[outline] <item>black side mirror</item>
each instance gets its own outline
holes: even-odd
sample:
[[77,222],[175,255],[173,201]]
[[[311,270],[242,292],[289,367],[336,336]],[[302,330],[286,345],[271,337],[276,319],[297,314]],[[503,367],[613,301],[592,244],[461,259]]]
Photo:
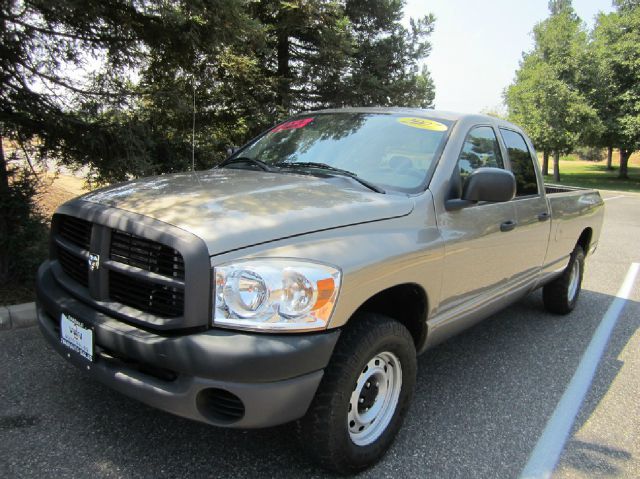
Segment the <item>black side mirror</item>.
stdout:
[[235,146],[231,146],[226,149],[227,157],[229,157],[233,155],[234,153],[238,151],[239,147]]
[[513,173],[504,169],[488,167],[484,167],[474,171],[469,175],[464,183],[461,199],[448,200],[445,205],[447,210],[455,210],[470,206],[480,201],[495,202],[505,202],[513,199],[516,192],[516,182]]
[[516,183],[514,175],[509,171],[498,168],[485,167],[473,171],[466,180],[463,186],[462,199],[472,201],[505,202],[513,199],[516,192]]

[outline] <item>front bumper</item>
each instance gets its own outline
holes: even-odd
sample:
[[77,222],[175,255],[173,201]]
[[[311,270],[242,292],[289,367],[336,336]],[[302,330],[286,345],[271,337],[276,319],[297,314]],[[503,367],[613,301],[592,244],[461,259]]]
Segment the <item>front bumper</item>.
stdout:
[[[38,271],[37,286],[37,309],[39,326],[46,339],[62,356],[100,381],[120,392],[150,405],[177,415],[219,426],[243,428],[267,427],[298,419],[305,414],[317,389],[340,333],[336,330],[322,333],[306,334],[272,335],[214,329],[177,335],[150,332],[115,319],[93,309],[76,299],[56,282],[51,272],[49,262],[45,262]],[[96,361],[90,362],[60,343],[59,321],[62,312],[72,316],[94,331]],[[237,402],[231,405],[236,413],[242,405],[242,414],[226,415],[219,405],[228,403],[230,399]]]

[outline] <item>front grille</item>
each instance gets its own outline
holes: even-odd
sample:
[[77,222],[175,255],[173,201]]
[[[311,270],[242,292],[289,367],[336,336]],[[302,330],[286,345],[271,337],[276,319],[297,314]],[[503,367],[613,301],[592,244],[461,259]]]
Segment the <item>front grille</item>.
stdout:
[[86,260],[73,254],[58,246],[57,249],[57,255],[58,261],[64,272],[72,279],[84,287],[88,287],[88,265]]
[[[197,323],[193,312],[194,307],[185,308],[188,296],[186,287],[185,260],[181,251],[175,248],[172,239],[161,242],[147,238],[145,232],[140,236],[118,229],[109,217],[105,223],[99,221],[94,223],[68,214],[58,213],[53,218],[52,250],[60,281],[69,286],[73,283],[78,288],[71,288],[70,292],[85,301],[119,312],[123,320],[146,323],[152,327],[156,324],[167,329],[189,327]],[[182,239],[186,236],[183,231],[163,225],[168,230],[166,234]],[[197,252],[202,264],[207,264],[208,252],[204,247]],[[94,271],[88,263],[90,255],[98,256],[98,266]],[[199,317],[205,317],[207,312],[205,306],[195,306]],[[208,269],[197,266],[196,270],[201,277],[208,273]],[[131,311],[123,314],[119,305],[131,307]],[[189,318],[184,317],[188,309]]]
[[112,260],[165,276],[180,279],[184,279],[184,263],[182,255],[175,249],[165,245],[121,231],[113,230],[112,232],[110,250],[110,256]]
[[130,276],[116,271],[110,271],[109,276],[109,287],[111,299],[131,307],[160,316],[167,317],[177,317],[183,315],[184,303],[184,291],[181,289],[162,285]]
[[62,215],[59,217],[58,230],[58,235],[62,238],[79,247],[85,250],[89,250],[91,237],[91,229],[92,225],[90,222],[70,216]]

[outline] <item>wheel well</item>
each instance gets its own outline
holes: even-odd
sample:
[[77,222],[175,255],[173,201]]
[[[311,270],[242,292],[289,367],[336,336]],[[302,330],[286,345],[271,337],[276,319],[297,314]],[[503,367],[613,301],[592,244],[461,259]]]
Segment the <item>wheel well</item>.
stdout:
[[426,321],[428,301],[427,296],[423,288],[415,284],[403,284],[389,288],[378,293],[370,298],[358,308],[357,312],[371,312],[385,315],[396,320],[405,326],[413,337],[417,351],[423,345],[426,338],[427,330]]
[[586,256],[588,253],[591,242],[592,236],[592,229],[590,228],[586,228],[581,234],[578,240],[577,244],[581,246]]

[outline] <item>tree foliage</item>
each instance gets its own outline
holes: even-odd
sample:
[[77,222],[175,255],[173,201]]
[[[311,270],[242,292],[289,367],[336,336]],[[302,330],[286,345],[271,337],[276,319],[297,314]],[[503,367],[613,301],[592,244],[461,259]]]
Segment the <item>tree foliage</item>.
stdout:
[[616,6],[618,10],[622,12],[632,10],[637,7],[640,6],[640,0],[613,0],[613,5]]
[[43,152],[68,162],[91,165],[101,181],[121,180],[128,177],[184,169],[191,164],[192,130],[196,111],[195,163],[202,168],[218,160],[229,144],[236,144],[284,116],[300,110],[351,105],[433,106],[434,90],[428,71],[419,64],[430,52],[429,38],[435,20],[431,15],[411,22],[410,29],[401,25],[403,0],[266,0],[259,2],[228,0],[187,1],[65,0],[5,1],[0,14],[2,25],[0,115],[5,137],[25,142],[37,135]]
[[[0,5],[0,140],[13,144],[37,146],[37,158],[52,158],[69,165],[88,165],[99,184],[146,175],[211,166],[224,157],[227,147],[240,144],[259,131],[294,112],[315,108],[366,105],[432,106],[435,91],[427,68],[420,65],[430,52],[429,38],[435,21],[431,15],[412,21],[408,29],[402,25],[404,0],[136,0],[4,0]],[[15,233],[7,208],[0,211],[0,283],[10,275],[6,239]],[[0,203],[7,200],[17,186],[16,173],[2,153],[0,157]]]
[[403,0],[351,0],[346,2],[346,11],[351,27],[352,42],[354,49],[344,76],[342,91],[336,102],[327,101],[331,106],[386,105],[398,105],[427,108],[433,107],[435,92],[433,82],[425,65],[420,68],[420,60],[427,57],[432,49],[428,39],[434,28],[435,20],[434,15],[427,15],[419,19],[412,19],[408,29],[401,25]]
[[[87,1],[80,10],[75,2],[48,2],[39,0],[25,1],[4,1],[0,7],[0,141],[4,143],[5,139],[23,147],[28,144],[37,144],[39,156],[53,155],[79,161],[91,156],[97,145],[114,145],[118,140],[112,125],[106,123],[99,126],[97,121],[88,119],[79,111],[83,102],[93,98],[109,99],[114,104],[123,101],[122,91],[125,81],[117,81],[118,76],[95,74],[90,80],[80,81],[74,77],[73,70],[99,57],[107,71],[125,73],[140,52],[140,38],[155,30],[158,24],[153,17],[141,14],[128,3],[120,2],[108,6],[101,1]],[[0,151],[0,244],[0,283],[5,282],[11,274],[16,275],[15,258],[21,245],[15,243],[14,238],[20,237],[23,225],[38,219],[32,207],[24,209],[14,207],[24,197],[31,198],[27,177],[20,175],[20,168],[7,160],[3,147]],[[32,205],[30,201],[22,201],[26,206]]]
[[587,147],[607,147],[607,164],[610,169],[613,147],[620,150],[619,178],[627,178],[628,160],[632,153],[640,149],[640,4],[637,0],[614,0],[616,11],[598,16],[594,29],[589,37],[572,9],[570,0],[550,0],[549,5],[551,16],[534,28],[535,48],[525,55],[513,83],[505,92],[510,118],[524,126],[528,130],[537,146],[545,152],[545,161],[549,151],[554,150],[556,166],[560,154],[580,145]]
[[618,10],[607,15],[603,14],[599,15],[593,35],[592,51],[599,64],[597,96],[596,105],[606,127],[605,142],[620,149],[620,164],[619,177],[627,178],[627,163],[631,154],[640,149],[640,7],[636,1],[617,2]]
[[552,15],[556,15],[567,11],[572,12],[572,0],[549,0],[548,4],[548,8],[551,14]]
[[588,55],[588,36],[580,20],[573,11],[569,1],[551,1],[550,6],[551,16],[534,27],[535,46],[531,52],[525,54],[516,75],[514,83],[504,92],[510,119],[519,124],[528,132],[537,147],[545,152],[545,158],[549,152],[554,152],[554,180],[560,181],[559,160],[561,154],[569,152],[580,144],[587,143],[589,139],[600,132],[600,123],[595,110],[585,92],[591,88],[594,66]]

